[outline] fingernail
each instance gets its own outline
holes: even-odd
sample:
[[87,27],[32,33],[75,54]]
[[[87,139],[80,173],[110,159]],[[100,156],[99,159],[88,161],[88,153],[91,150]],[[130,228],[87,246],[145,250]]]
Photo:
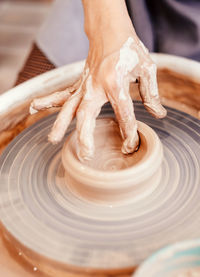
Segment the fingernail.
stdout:
[[133,137],[130,138],[130,137],[126,139],[123,143],[121,150],[123,154],[129,154],[134,152],[138,150],[139,144],[139,137],[137,132]]
[[160,103],[159,111],[157,113],[159,118],[163,118],[167,115],[167,111]]
[[144,105],[147,110],[150,114],[156,118],[164,118],[167,114],[167,110],[161,105],[163,104],[161,104],[159,99],[155,98],[155,99],[150,102],[150,103],[148,102],[144,103]]
[[54,131],[51,131],[48,136],[48,141],[50,142],[54,145],[60,142],[61,140]]

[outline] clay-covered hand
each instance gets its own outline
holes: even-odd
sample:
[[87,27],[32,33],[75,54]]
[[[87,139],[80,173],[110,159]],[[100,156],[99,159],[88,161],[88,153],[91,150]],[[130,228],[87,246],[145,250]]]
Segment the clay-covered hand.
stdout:
[[57,143],[61,141],[72,119],[76,116],[77,120],[77,128],[79,147],[79,159],[88,159],[92,157],[94,150],[93,134],[95,125],[96,118],[100,112],[102,106],[109,101],[113,108],[120,127],[121,134],[123,139],[122,152],[126,154],[134,152],[137,149],[139,141],[137,131],[137,123],[135,118],[133,104],[129,92],[129,83],[138,80],[141,98],[147,110],[156,118],[161,118],[166,115],[166,111],[160,103],[157,85],[156,74],[156,66],[151,59],[148,51],[133,31],[123,42],[119,40],[114,44],[114,51],[113,46],[106,50],[100,47],[97,43],[91,44],[89,53],[82,76],[73,86],[67,89],[39,99],[35,99],[30,106],[36,110],[40,110],[55,106],[63,106],[57,118],[49,135],[49,140],[53,143]]
[[113,107],[119,126],[123,140],[122,151],[125,154],[134,152],[137,149],[139,141],[137,130],[137,123],[135,118],[132,100],[129,94],[129,83],[138,80],[141,97],[146,108],[154,117],[161,118],[165,116],[166,112],[160,103],[158,92],[156,76],[156,66],[151,59],[149,53],[137,36],[134,29],[126,8],[125,0],[115,0],[115,5],[113,5],[113,0],[82,0],[85,17],[85,31],[88,37],[90,44],[89,52],[83,73],[79,81],[71,87],[65,90],[40,99],[36,99],[32,102],[31,107],[36,110],[40,110],[54,106],[63,106],[57,118],[49,135],[49,139],[53,144],[61,141],[72,119],[76,116],[77,120],[77,128],[79,147],[79,159],[88,159],[93,156],[94,148],[94,144],[93,135],[96,118],[100,112],[102,106],[109,101]]

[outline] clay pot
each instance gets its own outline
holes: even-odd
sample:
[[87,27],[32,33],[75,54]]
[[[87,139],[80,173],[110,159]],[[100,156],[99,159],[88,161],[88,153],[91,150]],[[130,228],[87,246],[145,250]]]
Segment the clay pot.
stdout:
[[62,160],[66,173],[65,181],[70,190],[79,197],[98,203],[103,203],[109,205],[123,203],[127,201],[135,201],[149,193],[156,187],[160,179],[159,171],[163,156],[162,145],[156,133],[148,126],[142,122],[138,122],[138,128],[140,139],[140,146],[138,151],[132,154],[126,155],[121,153],[122,140],[120,134],[119,128],[116,122],[111,117],[97,120],[94,136],[95,146],[95,153],[92,159],[83,163],[79,160],[77,153],[77,135],[75,131],[69,136],[62,150]]

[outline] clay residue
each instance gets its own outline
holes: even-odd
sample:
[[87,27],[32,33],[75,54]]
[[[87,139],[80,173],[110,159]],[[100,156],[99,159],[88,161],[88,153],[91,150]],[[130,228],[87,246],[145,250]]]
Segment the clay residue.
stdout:
[[[168,101],[170,106],[176,105],[175,107],[184,111],[186,111],[195,116],[200,118],[200,114],[198,115],[199,110],[200,112],[200,82],[195,82],[195,81],[180,74],[174,72],[167,69],[158,70],[158,84],[162,102]],[[50,113],[56,112],[54,108],[47,111],[40,112],[34,115],[29,115],[29,108],[30,100],[21,105],[17,108],[13,109],[7,114],[1,115],[0,120],[0,151],[17,135],[24,129],[31,125],[37,121],[41,118],[46,116]],[[18,264],[12,256],[8,251],[2,240],[2,235],[0,231],[0,264],[1,272],[2,276],[30,276],[29,271],[26,271],[22,268]],[[137,91],[138,84],[133,84],[134,89],[135,87],[134,96]],[[102,273],[98,276],[108,276],[108,275]],[[39,276],[35,272],[31,276]],[[137,99],[140,99],[138,95],[137,95]],[[130,158],[128,154],[127,159]],[[130,277],[130,274],[126,275]],[[73,274],[71,270],[71,274]],[[117,273],[115,272],[113,275]],[[111,274],[109,273],[109,277]],[[89,276],[93,276],[92,274]]]
[[160,69],[158,72],[158,77],[159,91],[161,96],[174,101],[185,104],[185,105],[189,106],[198,111],[200,111],[200,83],[195,82],[195,81],[175,72],[171,71],[167,69]]
[[169,70],[167,69],[161,69],[158,73],[158,77],[159,91],[161,96],[161,100],[163,104],[167,105],[182,111],[188,113],[197,118],[200,119],[200,83],[185,76]]
[[5,124],[6,128],[4,130],[0,131],[0,154],[7,145],[21,132],[25,129],[32,125],[39,120],[59,110],[57,108],[53,108],[45,111],[41,111],[35,114],[31,115],[27,115],[30,103],[30,102],[27,103],[21,106],[21,109],[19,108],[13,111],[8,114],[3,118],[0,117],[0,120],[6,122],[4,121],[8,121]]
[[[121,152],[121,148],[123,143],[122,136],[121,138],[119,127],[116,121],[110,118],[104,118],[104,120],[97,120],[97,125],[94,133],[95,149],[94,156],[90,160],[84,161],[84,164],[87,164],[89,167],[103,171],[116,171],[131,167],[135,165],[140,163],[143,159],[147,151],[147,143],[145,138],[143,134],[139,133],[140,137],[140,145],[138,151],[134,153],[126,155]],[[73,155],[77,155],[77,150],[76,143],[73,141],[72,146]]]

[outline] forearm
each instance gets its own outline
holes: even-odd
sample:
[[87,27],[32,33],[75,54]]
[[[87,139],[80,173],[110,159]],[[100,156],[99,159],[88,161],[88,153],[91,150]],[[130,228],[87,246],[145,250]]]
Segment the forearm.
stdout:
[[116,30],[121,30],[123,29],[131,32],[133,29],[132,23],[128,14],[127,8],[126,7],[125,0],[82,0],[84,9],[85,19],[85,31],[90,41],[91,40],[96,37],[106,33],[116,32]]
[[[118,50],[127,39],[129,37],[136,37],[136,35],[126,7],[125,0],[82,0],[84,9],[85,21],[85,31],[88,37],[90,44],[90,48],[93,52],[96,51],[95,57],[99,56],[102,58],[107,56],[112,53]],[[90,55],[91,50],[88,54]]]

